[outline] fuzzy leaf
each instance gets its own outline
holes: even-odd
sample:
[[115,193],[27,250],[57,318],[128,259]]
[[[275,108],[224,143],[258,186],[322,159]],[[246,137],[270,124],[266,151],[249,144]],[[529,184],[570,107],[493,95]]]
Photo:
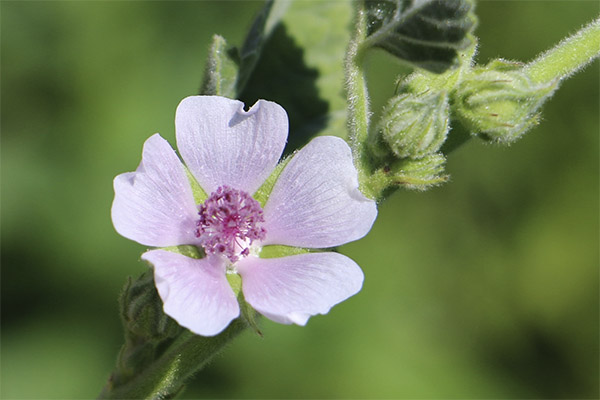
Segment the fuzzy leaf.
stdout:
[[200,94],[207,95],[218,95],[231,98],[235,98],[236,92],[236,84],[238,76],[238,67],[227,51],[226,46],[226,41],[221,35],[214,35],[210,48],[205,69],[204,78],[201,88]]
[[350,36],[348,28],[352,22],[353,8],[352,2],[338,1],[316,2],[294,1],[290,5],[280,23],[274,27],[270,36],[264,45],[261,56],[240,98],[247,104],[253,104],[259,97],[277,102],[287,110],[290,121],[290,134],[286,150],[287,154],[307,143],[316,134],[346,137],[346,105],[344,95],[343,59]]
[[404,61],[433,72],[440,73],[458,64],[458,51],[467,47],[472,43],[468,33],[475,27],[475,16],[471,13],[472,5],[469,0],[377,0],[375,1],[366,1],[368,32],[366,43],[371,46],[381,48]]
[[[267,0],[263,8],[255,19],[238,54],[239,71],[236,86],[236,90],[238,95],[242,92],[256,65],[261,55],[262,50],[265,43],[268,39],[289,5],[289,1],[281,0]],[[230,53],[234,55],[234,50]]]
[[263,46],[289,5],[289,1],[283,0],[267,0],[265,4],[253,22],[241,48],[227,48],[226,40],[218,35],[214,35],[209,51],[200,93],[204,95],[218,95],[233,98],[239,98],[260,57]]

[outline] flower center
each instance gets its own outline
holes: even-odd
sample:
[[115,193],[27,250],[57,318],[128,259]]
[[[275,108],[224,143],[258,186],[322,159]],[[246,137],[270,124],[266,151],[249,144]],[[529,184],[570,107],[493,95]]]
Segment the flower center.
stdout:
[[249,247],[254,240],[261,240],[265,238],[266,230],[259,225],[264,222],[263,210],[258,202],[245,192],[234,189],[227,186],[220,186],[199,208],[200,219],[196,222],[197,227],[195,234],[199,239],[207,255],[212,254],[220,254],[226,256],[232,264],[249,254]]

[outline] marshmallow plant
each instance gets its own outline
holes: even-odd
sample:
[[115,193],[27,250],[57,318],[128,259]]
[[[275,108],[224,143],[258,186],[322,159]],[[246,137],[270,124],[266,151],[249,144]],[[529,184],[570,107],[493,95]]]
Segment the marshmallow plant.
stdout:
[[[99,397],[104,398],[170,398],[181,390],[185,382],[241,331],[248,329],[261,335],[260,316],[279,323],[305,325],[313,315],[327,314],[333,306],[360,292],[365,274],[353,260],[333,250],[337,247],[362,238],[369,232],[377,216],[377,204],[395,189],[424,190],[447,181],[444,166],[447,154],[469,137],[453,135],[452,126],[459,123],[473,135],[498,144],[512,144],[539,122],[541,107],[564,80],[599,56],[600,19],[593,22],[528,64],[498,59],[483,66],[475,65],[476,39],[473,33],[476,21],[471,0],[320,2],[267,1],[240,49],[229,48],[224,38],[215,36],[210,47],[200,95],[184,98],[176,109],[175,123],[178,154],[158,133],[148,138],[143,146],[142,159],[136,171],[122,173],[114,179],[113,225],[119,234],[150,248],[140,256],[148,265],[148,271],[125,286],[120,303],[126,338],[114,371]],[[365,55],[378,48],[414,68],[410,75],[399,77],[393,95],[374,121],[365,74]],[[302,69],[269,68],[295,59],[279,26],[286,27],[317,69],[319,97],[303,82]],[[312,36],[307,29],[323,29],[310,18],[310,8],[319,6],[319,14],[332,17],[328,30]],[[337,16],[355,14],[350,42],[345,41],[348,25]]]
[[[164,312],[182,326],[199,335],[212,336],[224,330],[232,320],[240,316],[239,294],[257,312],[277,322],[305,325],[311,315],[327,313],[332,306],[357,293],[362,286],[363,272],[351,259],[339,253],[312,250],[338,246],[361,238],[369,231],[377,215],[375,200],[367,199],[358,189],[358,181],[349,146],[340,138],[328,136],[315,138],[278,168],[277,164],[287,139],[288,121],[284,109],[275,103],[261,100],[246,112],[240,101],[214,96],[195,96],[184,99],[177,109],[176,128],[178,147],[186,166],[182,164],[170,145],[157,133],[145,142],[141,164],[136,171],[119,175],[114,181],[115,195],[112,211],[113,224],[119,233],[144,245],[165,248],[146,251],[141,257],[152,265],[157,289],[164,304]],[[194,246],[200,253],[192,256],[168,249],[178,245]],[[241,277],[241,292],[231,287],[227,276]],[[278,246],[281,257],[263,256],[263,250]]]

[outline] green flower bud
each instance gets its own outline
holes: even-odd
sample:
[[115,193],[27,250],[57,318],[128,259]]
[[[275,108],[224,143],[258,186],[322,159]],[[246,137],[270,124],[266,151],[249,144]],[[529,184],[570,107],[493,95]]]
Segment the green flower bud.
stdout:
[[378,198],[386,195],[386,193],[399,187],[416,190],[425,190],[429,188],[443,183],[448,180],[448,176],[444,174],[444,166],[446,159],[441,153],[435,153],[424,157],[418,160],[406,159],[398,160],[377,170],[370,176],[369,185],[365,188],[367,192]]
[[174,337],[181,332],[182,328],[171,318],[166,315],[163,311],[163,303],[159,296],[155,286],[152,272],[148,270],[135,281],[129,280],[124,289],[121,295],[120,301],[121,307],[121,313],[124,325],[128,334],[134,336],[139,339],[155,342]]
[[392,164],[389,170],[389,174],[392,178],[395,185],[402,186],[408,189],[421,190],[444,183],[448,180],[448,175],[444,174],[444,166],[446,159],[443,154],[438,153],[428,155],[421,159],[417,160],[403,159],[405,160],[399,160]]
[[432,92],[427,90],[420,93],[408,91],[390,99],[383,112],[378,128],[381,133],[382,137],[396,157],[401,158],[419,159],[433,153],[437,152],[445,140],[449,129],[449,114],[448,97],[446,92]]
[[558,81],[539,83],[532,81],[519,64],[503,60],[494,60],[484,67],[476,67],[462,80],[453,97],[454,102],[453,108],[463,123],[475,134],[480,135],[486,139],[503,143],[509,143],[513,142],[529,129],[536,125],[539,120],[539,109],[545,100],[549,98],[557,87]]

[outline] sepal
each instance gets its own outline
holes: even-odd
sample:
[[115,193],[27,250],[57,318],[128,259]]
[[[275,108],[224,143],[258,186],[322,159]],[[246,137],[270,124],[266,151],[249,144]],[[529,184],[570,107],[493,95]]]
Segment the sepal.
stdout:
[[311,249],[291,246],[281,245],[266,245],[261,248],[259,255],[260,258],[278,258],[307,253],[311,252]]
[[253,330],[253,332],[262,337],[263,335],[258,325],[258,320],[260,315],[255,311],[249,303],[247,303],[244,297],[242,287],[242,279],[240,275],[236,273],[227,273],[227,279],[237,298],[240,309],[240,316],[243,321]]

